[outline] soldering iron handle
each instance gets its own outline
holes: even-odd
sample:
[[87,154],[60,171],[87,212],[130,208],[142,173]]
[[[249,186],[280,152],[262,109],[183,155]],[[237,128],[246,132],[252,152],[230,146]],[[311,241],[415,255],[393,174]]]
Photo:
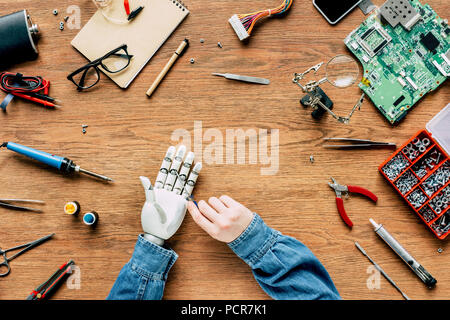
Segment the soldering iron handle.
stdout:
[[41,151],[28,147],[12,142],[8,142],[6,147],[10,150],[28,157],[56,168],[60,170],[64,158]]
[[10,150],[28,157],[30,158],[46,164],[52,167],[56,168],[61,171],[67,173],[73,172],[75,170],[75,166],[71,160],[66,158],[48,153],[28,147],[12,142],[7,142],[6,147]]

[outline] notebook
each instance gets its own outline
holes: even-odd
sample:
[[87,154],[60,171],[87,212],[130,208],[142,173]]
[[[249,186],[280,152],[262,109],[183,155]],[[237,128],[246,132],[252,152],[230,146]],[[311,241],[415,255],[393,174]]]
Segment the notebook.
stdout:
[[105,71],[99,66],[100,70],[114,81],[120,88],[127,88],[133,80],[189,13],[188,9],[177,0],[133,0],[131,11],[139,6],[145,7],[137,17],[127,24],[116,24],[105,18],[104,14],[111,18],[123,20],[127,19],[122,0],[117,0],[112,2],[111,6],[103,12],[100,8],[74,38],[71,43],[78,51],[91,61],[97,59],[123,44],[128,44],[128,53],[133,56],[129,66],[121,72],[113,74]]

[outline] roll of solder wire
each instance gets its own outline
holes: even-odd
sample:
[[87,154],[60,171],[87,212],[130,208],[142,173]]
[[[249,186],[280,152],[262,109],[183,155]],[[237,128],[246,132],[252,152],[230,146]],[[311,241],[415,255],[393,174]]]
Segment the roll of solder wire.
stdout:
[[26,10],[22,10],[5,16],[0,17],[0,67],[6,67],[15,63],[36,59],[38,52],[35,42],[39,33],[38,25],[32,23],[32,21]]

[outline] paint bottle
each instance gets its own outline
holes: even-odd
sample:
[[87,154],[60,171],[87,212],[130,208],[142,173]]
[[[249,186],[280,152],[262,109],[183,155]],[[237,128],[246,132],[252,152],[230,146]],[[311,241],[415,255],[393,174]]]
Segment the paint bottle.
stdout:
[[77,216],[79,213],[81,209],[80,204],[76,201],[71,201],[67,203],[66,203],[64,207],[64,212],[69,215]]
[[83,217],[83,223],[89,226],[95,226],[97,223],[99,219],[98,213],[94,211],[90,211],[90,212],[85,213]]

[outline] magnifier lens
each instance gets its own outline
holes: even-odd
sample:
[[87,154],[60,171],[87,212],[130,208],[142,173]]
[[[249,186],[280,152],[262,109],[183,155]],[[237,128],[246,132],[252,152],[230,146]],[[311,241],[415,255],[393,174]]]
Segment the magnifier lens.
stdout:
[[328,81],[333,85],[340,88],[344,88],[349,86],[353,84],[357,79],[359,75],[359,68],[357,62],[351,57],[347,55],[339,55],[332,58],[328,63],[326,69],[326,76]]

